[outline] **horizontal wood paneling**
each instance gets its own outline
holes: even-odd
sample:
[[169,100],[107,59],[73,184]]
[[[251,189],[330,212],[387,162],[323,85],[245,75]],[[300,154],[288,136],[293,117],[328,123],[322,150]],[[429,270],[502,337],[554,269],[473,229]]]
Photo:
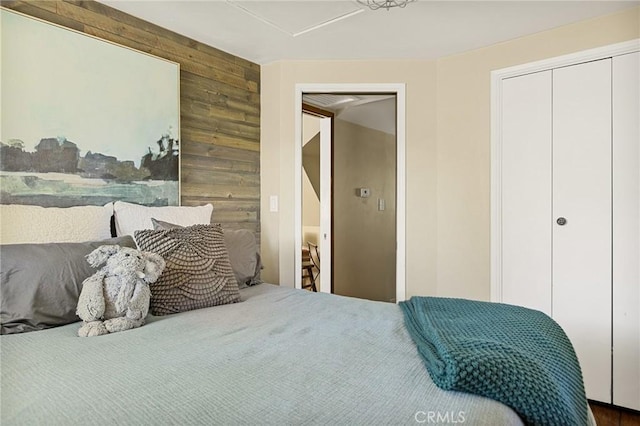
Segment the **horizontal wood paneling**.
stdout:
[[213,220],[230,229],[251,229],[260,238],[260,69],[259,65],[198,42],[94,1],[3,1],[2,5],[11,9],[137,50],[180,63],[181,133],[181,201],[183,205],[197,205],[212,203],[214,207]]

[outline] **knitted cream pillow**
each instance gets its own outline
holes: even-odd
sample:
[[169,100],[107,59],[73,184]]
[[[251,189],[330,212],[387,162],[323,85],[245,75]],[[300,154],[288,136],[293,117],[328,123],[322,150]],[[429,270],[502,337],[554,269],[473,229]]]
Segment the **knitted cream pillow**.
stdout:
[[78,206],[62,208],[25,205],[0,205],[0,244],[57,243],[96,241],[111,238],[110,223],[113,212],[113,203],[109,203],[103,206]]
[[212,306],[234,303],[240,300],[238,286],[232,270],[220,225],[194,225],[189,227],[166,230],[145,230],[135,231],[135,240],[140,250],[156,253],[163,257],[167,265],[158,280],[150,285],[151,293],[150,310],[153,315],[164,315]]

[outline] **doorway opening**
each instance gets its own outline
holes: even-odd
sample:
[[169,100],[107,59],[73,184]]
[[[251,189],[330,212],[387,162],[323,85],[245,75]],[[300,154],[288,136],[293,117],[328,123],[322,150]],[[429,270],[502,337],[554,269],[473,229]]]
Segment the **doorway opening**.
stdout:
[[325,84],[305,85],[296,85],[296,114],[295,267],[296,288],[311,287],[308,275],[311,254],[312,279],[316,280],[316,289],[320,291],[387,302],[397,302],[405,299],[405,115],[404,84],[360,85]]

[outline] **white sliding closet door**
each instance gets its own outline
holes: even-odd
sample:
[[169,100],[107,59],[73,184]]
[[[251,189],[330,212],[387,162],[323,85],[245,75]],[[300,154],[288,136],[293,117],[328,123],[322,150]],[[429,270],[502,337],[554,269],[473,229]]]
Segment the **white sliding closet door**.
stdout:
[[544,71],[508,79],[503,81],[502,128],[502,262],[506,267],[502,269],[502,302],[523,306],[539,310],[551,316],[551,250],[552,244],[551,175],[551,105],[552,71]]
[[614,377],[613,404],[640,411],[640,212],[640,53],[636,53],[613,57],[613,219],[613,356],[613,373]]
[[553,271],[552,310],[554,319],[564,328],[576,349],[582,368],[588,397],[600,401],[611,401],[611,295],[612,259],[611,144],[611,58],[553,70]]

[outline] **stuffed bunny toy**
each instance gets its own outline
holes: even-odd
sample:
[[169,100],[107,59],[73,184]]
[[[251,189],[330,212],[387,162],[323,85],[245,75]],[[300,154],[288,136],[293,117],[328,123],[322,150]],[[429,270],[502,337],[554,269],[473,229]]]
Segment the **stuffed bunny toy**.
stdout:
[[148,285],[158,280],[166,264],[160,255],[117,245],[102,245],[86,256],[88,263],[95,268],[106,262],[105,266],[84,281],[78,302],[76,314],[84,321],[78,332],[79,337],[98,336],[139,327],[143,325],[148,312],[151,293]]

